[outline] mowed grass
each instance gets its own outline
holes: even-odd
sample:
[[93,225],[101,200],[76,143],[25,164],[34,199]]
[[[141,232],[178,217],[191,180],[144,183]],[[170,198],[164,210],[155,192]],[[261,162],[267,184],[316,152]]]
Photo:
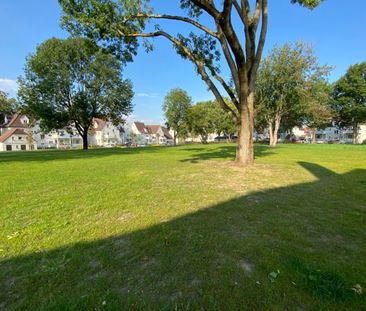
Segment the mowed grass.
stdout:
[[281,145],[274,150],[262,145],[256,146],[256,166],[246,169],[238,167],[232,162],[235,152],[235,145],[213,144],[208,146],[194,145],[176,147],[77,151],[54,151],[0,154],[0,229],[0,310],[366,310],[366,294],[359,291],[366,288],[366,146],[336,145]]

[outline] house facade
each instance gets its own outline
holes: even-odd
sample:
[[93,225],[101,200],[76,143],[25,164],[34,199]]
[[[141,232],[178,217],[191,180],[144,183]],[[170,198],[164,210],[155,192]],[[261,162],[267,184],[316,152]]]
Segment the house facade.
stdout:
[[126,131],[122,125],[115,126],[112,122],[107,120],[103,120],[98,118],[93,118],[92,124],[91,128],[89,132],[88,139],[90,145],[95,146],[112,147],[120,144],[124,144],[127,140],[127,135]]
[[20,114],[16,114],[10,117],[5,117],[5,121],[0,127],[0,151],[18,151],[33,150],[37,149],[37,144],[33,136],[32,126],[29,118]]
[[131,128],[131,134],[137,135],[137,139],[138,143],[145,144],[171,145],[173,142],[173,137],[167,128],[160,125],[146,125],[142,122],[136,122],[138,121],[132,123]]
[[[27,116],[17,113],[12,116],[5,117],[5,121],[0,127],[0,151],[8,151],[46,149],[60,149],[81,148],[83,143],[82,138],[77,131],[75,127],[71,126],[61,129],[56,129],[46,133],[41,130],[39,121],[32,121]],[[89,145],[104,147],[113,147],[119,144],[124,144],[127,140],[127,132],[122,125],[116,126],[110,121],[94,118],[88,137]]]

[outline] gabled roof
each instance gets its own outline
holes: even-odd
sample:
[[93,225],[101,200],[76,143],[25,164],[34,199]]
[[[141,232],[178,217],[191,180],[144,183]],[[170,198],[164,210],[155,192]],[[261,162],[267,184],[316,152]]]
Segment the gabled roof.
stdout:
[[0,137],[0,142],[4,142],[13,135],[24,135],[26,134],[23,129],[14,128],[10,130],[9,130],[2,135]]
[[26,124],[22,123],[21,119],[22,117],[23,116],[18,113],[15,113],[12,118],[6,126],[7,127],[23,128],[27,128],[29,127],[28,124]]
[[149,132],[144,123],[142,122],[136,122],[138,121],[134,122],[135,125],[138,131],[142,134],[149,134]]
[[96,126],[98,127],[94,127],[95,132],[96,131],[100,131],[105,127],[106,123],[106,121],[99,118],[93,118],[93,123],[98,125]]
[[160,127],[160,125],[148,125],[146,126],[145,126],[149,134],[156,134],[158,131]]
[[173,139],[173,138],[169,132],[168,128],[164,127],[161,127],[162,131],[163,131],[164,135],[167,139]]

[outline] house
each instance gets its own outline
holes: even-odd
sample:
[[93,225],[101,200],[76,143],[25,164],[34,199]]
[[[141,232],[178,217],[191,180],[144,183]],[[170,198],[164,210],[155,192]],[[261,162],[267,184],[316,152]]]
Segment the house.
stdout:
[[131,131],[133,134],[138,136],[139,143],[149,144],[170,145],[173,143],[173,138],[168,129],[160,125],[146,125],[142,122],[133,122],[131,126]]
[[125,130],[122,125],[117,125],[119,126],[114,125],[111,121],[105,120],[98,118],[93,118],[91,127],[89,132],[88,139],[90,145],[97,146],[114,146],[125,143],[127,139],[127,134]]
[[[334,142],[349,143],[353,143],[353,128],[339,128],[334,126],[332,127],[328,127],[324,129],[316,129],[316,136],[317,142],[321,143]],[[358,134],[356,138],[356,144],[362,144],[366,143],[366,124],[362,124],[358,126]]]
[[37,145],[34,139],[30,119],[26,116],[21,115],[17,113],[12,116],[5,117],[5,121],[0,127],[0,151],[8,151],[29,150],[33,150],[37,149]]

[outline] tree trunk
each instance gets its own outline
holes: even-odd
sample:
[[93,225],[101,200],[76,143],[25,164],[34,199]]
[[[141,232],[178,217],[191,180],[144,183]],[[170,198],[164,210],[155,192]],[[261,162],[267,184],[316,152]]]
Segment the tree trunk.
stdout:
[[272,147],[276,147],[278,140],[278,132],[280,127],[281,119],[280,115],[276,115],[274,122],[274,124],[273,125],[273,120],[269,122],[270,143],[269,146]]
[[176,135],[177,137],[177,133],[178,132],[174,131],[174,135],[173,142],[175,147],[177,144],[177,140]]
[[254,92],[251,92],[248,97],[244,98],[241,104],[241,110],[240,122],[238,126],[238,139],[236,151],[236,162],[241,165],[249,166],[254,164],[254,149],[253,144],[254,114],[253,112]]
[[315,127],[312,131],[312,144],[316,144],[317,142],[316,134],[316,130]]
[[357,139],[358,135],[358,124],[354,124],[353,127],[353,144],[357,144],[358,143]]
[[86,131],[85,130],[82,136],[83,142],[83,150],[88,150],[88,132]]

